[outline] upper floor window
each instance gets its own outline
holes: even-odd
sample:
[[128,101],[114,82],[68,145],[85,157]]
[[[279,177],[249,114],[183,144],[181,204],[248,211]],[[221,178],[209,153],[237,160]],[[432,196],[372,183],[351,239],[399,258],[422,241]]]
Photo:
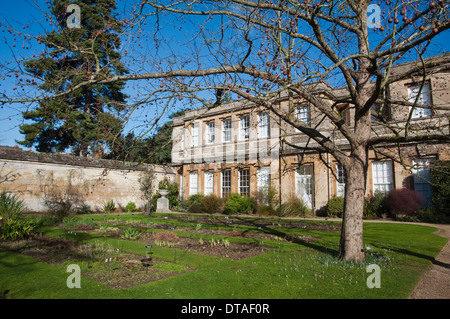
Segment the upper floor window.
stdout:
[[270,136],[269,113],[260,113],[258,117],[258,136],[261,138],[266,138]]
[[[421,85],[412,85],[408,87],[408,101],[413,104],[418,96],[417,105],[427,105],[431,106],[431,99],[429,83],[425,83],[420,91]],[[412,118],[422,118],[431,116],[431,108],[423,108],[415,106],[412,114]],[[412,107],[410,107],[411,112]]]
[[296,115],[298,120],[302,121],[304,123],[309,126],[310,124],[310,109],[309,105],[298,105],[296,111]]
[[226,119],[222,121],[222,141],[223,143],[227,142],[231,142],[231,119]]
[[250,119],[249,116],[244,116],[240,118],[240,140],[248,140],[249,138]]
[[213,144],[215,140],[215,124],[214,122],[210,122],[206,124],[206,143],[209,144]]
[[199,127],[198,125],[194,125],[192,128],[192,146],[198,146],[199,144]]

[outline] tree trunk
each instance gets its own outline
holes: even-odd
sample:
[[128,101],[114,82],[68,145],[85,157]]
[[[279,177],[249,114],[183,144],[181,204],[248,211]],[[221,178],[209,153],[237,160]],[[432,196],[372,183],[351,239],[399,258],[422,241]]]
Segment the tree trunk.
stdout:
[[350,260],[356,262],[360,262],[364,261],[365,257],[363,246],[363,213],[367,171],[367,153],[363,150],[352,155],[349,162],[350,164],[345,167],[346,178],[344,210],[339,251],[339,260]]

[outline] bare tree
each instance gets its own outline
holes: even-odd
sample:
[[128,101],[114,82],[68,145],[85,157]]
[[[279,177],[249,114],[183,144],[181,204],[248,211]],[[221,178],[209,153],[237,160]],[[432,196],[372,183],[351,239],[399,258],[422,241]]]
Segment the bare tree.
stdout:
[[[418,127],[411,125],[414,108],[431,108],[418,100],[397,100],[386,93],[390,85],[413,75],[421,75],[422,88],[430,70],[437,71],[448,66],[450,55],[442,55],[439,60],[424,58],[434,38],[449,28],[448,2],[428,2],[409,0],[386,1],[374,6],[366,0],[337,1],[333,0],[301,1],[288,0],[272,1],[229,0],[225,1],[181,0],[176,1],[143,1],[135,8],[133,17],[125,21],[127,35],[137,42],[126,55],[128,67],[136,72],[104,78],[93,74],[77,86],[120,81],[140,83],[140,96],[135,98],[131,110],[160,102],[162,112],[176,100],[211,108],[217,104],[214,96],[221,92],[219,99],[223,94],[247,100],[269,111],[310,138],[308,148],[321,153],[329,153],[343,166],[346,178],[346,194],[339,255],[342,259],[360,261],[364,260],[363,243],[363,208],[368,166],[368,151],[384,144],[449,142],[448,120],[436,130],[429,127],[438,125],[435,121],[423,123]],[[331,134],[298,119],[295,115],[294,105],[300,99],[308,103],[317,113],[321,119],[329,121],[335,129]],[[408,121],[402,123],[383,118],[383,107],[410,107]],[[29,98],[6,96],[0,102],[34,102],[44,97],[38,96]],[[288,110],[277,107],[276,101],[281,94],[291,101]],[[340,108],[343,104],[352,110],[352,119],[348,121],[340,115]],[[449,111],[449,105],[433,105],[434,110]],[[397,65],[411,60],[420,61],[405,68]],[[292,146],[304,150],[306,145],[297,145],[293,142]],[[55,90],[53,97],[67,93]],[[374,132],[374,123],[383,130]],[[373,111],[372,105],[382,106]],[[181,42],[179,35],[186,41]]]

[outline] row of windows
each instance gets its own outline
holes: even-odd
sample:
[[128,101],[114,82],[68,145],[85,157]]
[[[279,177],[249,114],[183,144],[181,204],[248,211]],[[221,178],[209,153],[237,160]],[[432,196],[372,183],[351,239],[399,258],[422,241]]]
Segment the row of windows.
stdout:
[[[270,136],[270,125],[269,117],[268,113],[263,113],[258,115],[259,118],[258,123],[258,138],[266,138]],[[239,140],[249,140],[250,123],[250,118],[248,115],[240,118],[239,123]],[[222,120],[222,143],[232,142],[232,124],[231,119]],[[207,122],[206,125],[206,144],[213,144],[216,142],[215,127],[215,122]],[[195,124],[192,128],[192,147],[199,146],[200,141],[199,130],[199,125]]]
[[[312,208],[313,204],[314,188],[314,176],[313,165],[302,165],[295,172],[295,192],[298,197],[302,199],[306,206]],[[390,161],[372,162],[372,180],[373,192],[379,192],[386,194],[394,188],[394,180],[392,164]],[[422,195],[426,201],[424,205],[431,206],[431,196],[430,171],[429,166],[432,160],[427,159],[413,161],[414,173],[414,189]],[[238,190],[241,195],[250,196],[250,169],[240,169],[238,172]],[[270,186],[270,167],[263,167],[258,169],[257,174],[257,191],[267,191]],[[231,192],[231,170],[223,170],[220,175],[220,187],[221,197],[227,197]],[[345,177],[343,167],[338,164],[336,167],[336,174],[337,196],[345,197]],[[209,195],[214,193],[214,172],[205,172],[204,194]],[[189,178],[189,196],[193,195],[198,193],[198,172],[191,172]]]
[[[417,104],[427,105],[431,105],[431,96],[429,83],[425,83],[421,90],[421,85],[413,85],[408,87],[408,101],[411,103],[415,103],[417,98]],[[258,114],[258,138],[266,138],[270,136],[270,118],[268,113]],[[239,140],[248,140],[250,135],[250,119],[249,115],[240,117],[239,122]],[[296,106],[296,118],[309,126],[311,122],[311,117],[310,106],[306,104]],[[232,133],[231,135],[232,124],[231,119],[222,120],[222,143],[232,142]],[[215,129],[215,122],[208,122],[206,125],[206,144],[213,144],[216,142]],[[426,108],[415,107],[412,111],[412,119],[427,117],[431,116],[431,108]],[[192,147],[199,146],[199,125],[197,124],[192,127]]]
[[[238,172],[238,176],[239,194],[247,196],[250,196],[250,169],[240,169]],[[267,191],[270,185],[270,167],[264,167],[259,169],[258,168],[257,179],[257,183],[258,191]],[[227,197],[231,192],[231,171],[229,170],[222,171],[220,176],[221,180],[220,189],[221,187],[221,197]],[[214,193],[214,173],[209,171],[204,173],[204,195],[209,195]],[[189,178],[189,196],[193,195],[198,193],[198,172],[191,172]]]
[[[430,169],[429,167],[432,159],[413,160],[413,170],[414,190],[421,194],[425,200],[424,206],[431,206],[432,193],[431,186]],[[394,188],[394,179],[392,162],[388,161],[372,162],[372,180],[373,192],[380,192],[386,195],[390,191]],[[336,171],[337,183],[337,196],[343,197],[345,192],[345,178],[343,169],[341,165],[337,165]]]
[[[258,114],[258,138],[268,138],[270,135],[270,118],[268,113]],[[250,136],[250,115],[246,115],[239,118],[239,141],[248,140]],[[231,119],[224,119],[222,122],[222,143],[232,142],[232,124]],[[296,114],[297,118],[306,124],[310,126],[310,109],[308,105],[299,105],[296,110]],[[215,122],[211,121],[212,122],[207,122],[205,126],[206,144],[214,144],[216,141],[216,137]],[[200,146],[199,124],[192,125],[192,147]]]

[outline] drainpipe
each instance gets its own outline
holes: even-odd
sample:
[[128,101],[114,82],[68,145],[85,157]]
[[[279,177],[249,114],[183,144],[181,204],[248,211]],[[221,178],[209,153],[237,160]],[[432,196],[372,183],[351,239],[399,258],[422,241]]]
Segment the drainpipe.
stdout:
[[329,153],[327,153],[327,176],[328,192],[328,202],[331,198],[331,191],[330,174],[330,164]]
[[[278,169],[279,179],[278,177],[279,183],[279,192],[278,190],[279,196],[279,202],[280,206],[282,204],[281,200],[282,200],[281,192],[282,188],[281,175],[281,148],[281,119],[279,119],[279,152],[278,150],[279,158]],[[280,107],[281,109],[281,104]]]

